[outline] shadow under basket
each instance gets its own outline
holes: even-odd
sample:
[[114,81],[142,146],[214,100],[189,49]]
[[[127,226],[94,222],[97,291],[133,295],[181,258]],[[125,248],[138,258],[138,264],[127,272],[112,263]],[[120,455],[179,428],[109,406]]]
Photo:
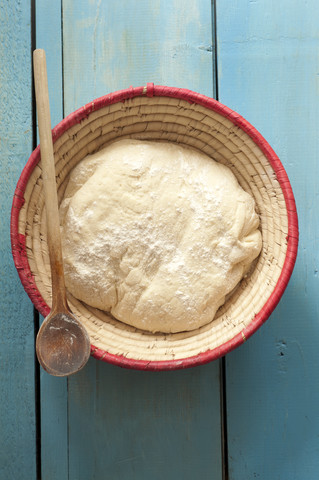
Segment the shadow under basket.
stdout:
[[[241,186],[254,197],[260,219],[263,245],[262,250],[250,275],[242,280],[239,285],[210,323],[193,331],[171,334],[153,334],[133,328],[68,295],[71,310],[85,326],[91,338],[91,353],[94,357],[123,367],[147,370],[171,370],[203,364],[222,356],[241,344],[256,331],[269,316],[282,296],[291,275],[296,258],[298,241],[298,224],[294,198],[287,175],[279,159],[264,138],[243,118],[215,100],[187,90],[148,84],[144,87],[131,88],[110,94],[95,100],[71,114],[54,128],[53,135],[59,201],[61,202],[72,168],[87,155],[95,152],[114,140],[126,138],[170,141],[194,147],[230,168]],[[24,288],[38,311],[45,317],[50,311],[51,297],[50,269],[46,237],[45,213],[39,145],[31,155],[21,175],[14,194],[11,221],[11,238],[14,261]]]

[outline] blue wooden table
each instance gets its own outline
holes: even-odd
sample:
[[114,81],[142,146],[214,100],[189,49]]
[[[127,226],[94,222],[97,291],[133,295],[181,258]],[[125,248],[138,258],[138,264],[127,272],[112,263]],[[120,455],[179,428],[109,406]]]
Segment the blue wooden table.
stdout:
[[[317,379],[319,368],[319,210],[318,206],[319,178],[318,162],[319,144],[319,17],[317,1],[209,0],[3,0],[0,4],[0,206],[1,210],[0,265],[0,480],[165,479],[314,480],[319,478],[319,387]],[[37,141],[32,88],[31,52],[36,46],[46,50],[53,126],[66,115],[94,98],[131,85],[140,86],[147,82],[187,88],[216,98],[238,112],[254,125],[270,143],[284,164],[295,194],[299,216],[301,237],[298,260],[289,286],[274,314],[248,342],[221,361],[183,371],[151,373],[125,370],[92,359],[78,375],[65,379],[54,378],[39,370],[35,357],[34,342],[37,319],[32,306],[19,281],[10,252],[9,225],[12,196],[21,171]]]

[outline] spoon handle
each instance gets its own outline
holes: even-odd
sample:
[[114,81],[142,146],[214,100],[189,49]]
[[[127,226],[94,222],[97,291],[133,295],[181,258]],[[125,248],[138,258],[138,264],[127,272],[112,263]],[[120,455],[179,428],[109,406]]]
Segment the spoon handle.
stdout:
[[49,252],[52,282],[52,311],[60,310],[68,310],[65,289],[65,284],[63,266],[59,216],[56,179],[51,126],[49,99],[45,51],[42,49],[37,49],[33,52],[34,76],[40,143],[41,161],[47,223],[47,240]]

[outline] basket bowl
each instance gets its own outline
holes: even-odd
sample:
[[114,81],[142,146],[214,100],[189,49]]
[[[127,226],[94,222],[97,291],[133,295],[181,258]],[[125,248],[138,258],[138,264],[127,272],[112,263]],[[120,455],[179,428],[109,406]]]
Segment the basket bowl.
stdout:
[[[261,253],[251,274],[242,280],[232,295],[220,309],[212,322],[193,331],[171,334],[153,334],[133,328],[112,318],[105,313],[89,306],[68,294],[70,307],[88,330],[92,343],[91,352],[94,357],[123,367],[150,370],[165,370],[182,368],[203,364],[222,356],[241,344],[256,331],[269,316],[282,296],[291,275],[297,254],[298,228],[296,209],[293,195],[287,175],[279,159],[264,138],[243,118],[215,100],[187,90],[148,84],[144,87],[131,88],[110,94],[93,101],[68,116],[53,129],[53,137],[59,201],[63,198],[70,172],[85,156],[98,150],[110,142],[122,138],[172,141],[196,148],[231,168],[241,186],[254,197],[260,219],[263,244]],[[14,195],[11,219],[11,239],[14,261],[22,283],[32,302],[44,317],[49,313],[51,301],[51,285],[49,259],[46,238],[46,226],[39,145],[31,155],[20,177]]]

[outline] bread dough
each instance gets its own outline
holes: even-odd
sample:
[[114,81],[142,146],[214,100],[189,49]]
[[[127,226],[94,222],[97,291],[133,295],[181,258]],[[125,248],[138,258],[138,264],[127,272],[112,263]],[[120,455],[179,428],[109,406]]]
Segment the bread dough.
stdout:
[[64,262],[67,289],[76,297],[94,307],[109,312],[118,320],[149,332],[176,332],[195,329],[212,321],[218,308],[224,303],[226,295],[233,290],[261,250],[261,235],[253,198],[241,188],[231,170],[194,149],[176,144],[133,140],[117,141],[80,162],[72,172],[61,209]]

